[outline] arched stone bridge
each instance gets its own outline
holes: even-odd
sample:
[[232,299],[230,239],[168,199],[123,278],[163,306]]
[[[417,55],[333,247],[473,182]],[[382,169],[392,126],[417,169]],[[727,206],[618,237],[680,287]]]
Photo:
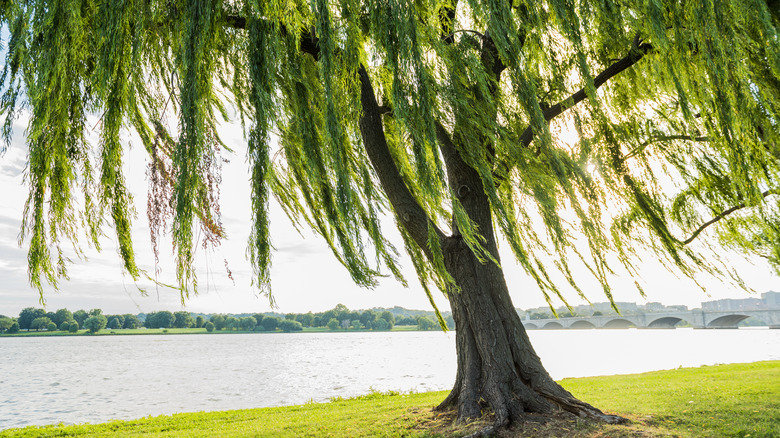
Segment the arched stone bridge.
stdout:
[[522,320],[526,329],[553,329],[626,328],[634,327],[641,328],[673,328],[682,321],[686,321],[694,328],[736,328],[741,321],[750,317],[755,317],[763,322],[771,328],[780,328],[780,309],[771,309],[767,310],[735,311],[708,311],[696,310],[684,312],[670,312],[648,313],[632,315],[616,315],[581,317],[570,317],[555,319]]

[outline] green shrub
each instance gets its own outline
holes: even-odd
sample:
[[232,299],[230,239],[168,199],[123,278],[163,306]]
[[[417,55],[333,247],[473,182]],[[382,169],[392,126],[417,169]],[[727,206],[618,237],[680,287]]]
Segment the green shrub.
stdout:
[[386,331],[391,329],[392,328],[390,324],[387,320],[381,318],[374,321],[373,326],[373,330],[380,331]]
[[106,327],[107,323],[107,318],[101,314],[97,314],[99,315],[92,316],[86,319],[84,323],[84,328],[88,329],[90,333],[95,333]]
[[280,321],[278,326],[283,332],[302,331],[303,327],[301,323],[297,321],[288,319],[285,319]]
[[275,317],[265,317],[262,322],[263,327],[268,331],[275,331],[276,329],[279,325],[281,321],[279,318]]

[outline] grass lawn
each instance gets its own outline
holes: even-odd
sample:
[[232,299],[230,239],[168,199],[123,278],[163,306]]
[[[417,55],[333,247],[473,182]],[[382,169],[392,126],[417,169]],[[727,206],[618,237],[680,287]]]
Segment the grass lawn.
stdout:
[[[626,416],[632,423],[621,426],[609,426],[577,419],[563,418],[544,423],[530,421],[501,432],[500,437],[576,438],[615,437],[705,437],[780,438],[780,360],[747,364],[737,364],[654,372],[634,375],[565,379],[561,383],[575,395],[609,412]],[[32,427],[0,431],[1,438],[42,437],[135,437],[402,437],[439,437],[460,436],[485,424],[454,425],[452,413],[435,413],[430,409],[445,397],[445,392],[402,395],[374,393],[348,400],[339,399],[328,403],[285,407],[171,415],[90,425]]]
[[561,382],[569,391],[600,408],[623,414],[628,414],[648,424],[668,429],[682,436],[707,437],[771,437],[780,438],[780,361],[766,361],[753,363],[690,368],[633,375],[576,379],[566,379]]

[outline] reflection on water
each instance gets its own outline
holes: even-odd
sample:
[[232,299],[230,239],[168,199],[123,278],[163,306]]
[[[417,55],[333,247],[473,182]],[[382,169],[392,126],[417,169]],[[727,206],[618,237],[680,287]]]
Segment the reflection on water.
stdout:
[[[36,424],[99,422],[111,419],[127,419],[180,412],[205,411],[298,404],[360,394],[374,390],[425,391],[449,389],[455,379],[455,333],[427,332],[387,332],[377,333],[220,334],[202,335],[0,338],[0,429]],[[630,373],[687,366],[780,359],[780,330],[674,330],[603,330],[531,331],[531,340],[553,378]]]

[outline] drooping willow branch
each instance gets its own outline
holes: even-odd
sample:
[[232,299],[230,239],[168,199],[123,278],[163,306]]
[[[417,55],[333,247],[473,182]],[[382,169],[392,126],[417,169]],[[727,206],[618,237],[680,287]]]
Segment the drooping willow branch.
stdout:
[[[414,197],[404,182],[398,169],[392,159],[387,142],[381,120],[382,114],[392,111],[389,107],[379,106],[377,102],[365,67],[362,63],[359,68],[359,73],[361,85],[361,102],[363,109],[363,115],[360,120],[360,128],[366,150],[383,188],[398,217],[406,230],[424,252],[428,254],[428,226],[432,227],[441,240],[445,234],[437,227]],[[319,39],[313,32],[304,29],[300,34],[300,48],[301,52],[312,56],[314,60],[318,62],[320,56]],[[246,29],[246,18],[238,16],[226,16],[226,23],[237,29]],[[279,25],[279,32],[286,35],[289,31],[284,26]]]

